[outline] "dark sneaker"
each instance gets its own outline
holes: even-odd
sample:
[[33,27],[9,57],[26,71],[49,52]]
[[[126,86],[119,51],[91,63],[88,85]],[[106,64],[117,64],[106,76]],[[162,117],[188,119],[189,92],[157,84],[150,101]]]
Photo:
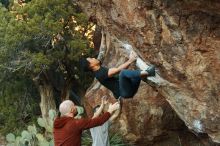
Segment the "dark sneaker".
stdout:
[[155,76],[155,66],[153,65],[151,66],[150,66],[145,70],[148,72],[148,76]]

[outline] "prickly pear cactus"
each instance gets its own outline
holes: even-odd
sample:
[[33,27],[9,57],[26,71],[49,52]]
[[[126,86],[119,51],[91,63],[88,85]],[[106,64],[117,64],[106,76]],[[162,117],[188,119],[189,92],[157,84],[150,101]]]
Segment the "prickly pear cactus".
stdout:
[[22,131],[21,136],[16,137],[13,133],[9,133],[6,137],[7,143],[8,141],[7,146],[52,146],[54,145],[52,133],[53,125],[54,120],[56,116],[56,111],[54,110],[50,110],[49,113],[49,117],[48,119],[40,118],[39,117],[37,121],[39,126],[45,128],[46,132],[46,135],[44,132],[43,134],[38,132],[37,129],[36,125],[28,126],[27,130]]

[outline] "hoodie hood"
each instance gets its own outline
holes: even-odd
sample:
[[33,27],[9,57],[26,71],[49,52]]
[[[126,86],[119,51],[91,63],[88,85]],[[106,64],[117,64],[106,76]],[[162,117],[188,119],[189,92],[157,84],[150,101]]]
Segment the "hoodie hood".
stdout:
[[64,127],[66,123],[72,119],[72,117],[58,117],[60,118],[56,118],[54,122],[54,128],[57,129]]

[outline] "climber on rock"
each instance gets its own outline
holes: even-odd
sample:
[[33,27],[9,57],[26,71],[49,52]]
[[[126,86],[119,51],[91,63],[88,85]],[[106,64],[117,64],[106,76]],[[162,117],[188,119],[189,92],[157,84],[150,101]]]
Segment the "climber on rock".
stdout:
[[[116,99],[123,98],[132,98],[136,93],[138,89],[142,78],[146,78],[150,76],[155,76],[155,66],[152,65],[145,70],[131,70],[127,69],[131,63],[135,61],[137,59],[137,55],[133,50],[130,54],[129,59],[123,64],[118,67],[109,68],[102,66],[101,67],[101,63],[98,59],[92,58],[82,58],[80,62],[81,66],[84,71],[92,71],[94,74],[96,79],[104,86],[110,90],[111,90],[114,95]],[[115,76],[118,75],[119,73],[119,76]]]

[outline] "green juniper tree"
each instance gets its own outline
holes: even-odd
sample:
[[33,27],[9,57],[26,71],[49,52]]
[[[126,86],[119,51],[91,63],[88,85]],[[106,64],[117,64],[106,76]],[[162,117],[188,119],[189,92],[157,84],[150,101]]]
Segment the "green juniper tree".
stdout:
[[[82,13],[81,9],[71,0],[33,0],[29,1],[23,1],[19,3],[14,2],[10,4],[8,9],[2,6],[0,9],[0,55],[0,67],[1,73],[0,78],[4,81],[4,74],[16,74],[16,76],[22,76],[31,80],[33,84],[37,87],[41,100],[40,106],[43,117],[47,117],[49,109],[55,109],[55,101],[58,101],[70,98],[73,89],[77,89],[78,93],[82,95],[85,91],[85,87],[90,79],[81,74],[78,61],[82,54],[89,54],[94,53],[91,44],[91,37],[93,30],[94,24],[88,22],[86,15]],[[25,84],[24,82],[23,86],[29,86],[30,84]],[[55,98],[60,96],[62,99]]]
[[1,2],[3,6],[4,5],[7,9],[9,5],[9,0],[0,0],[0,4]]
[[17,133],[22,129],[29,123],[35,123],[36,119],[36,116],[40,114],[39,109],[39,104],[38,106],[39,100],[40,100],[38,96],[37,91],[31,80],[28,79],[23,76],[18,76],[15,74],[9,74],[4,76],[4,80],[1,80],[0,87],[0,108],[1,106],[0,113],[0,133],[5,134],[9,132],[10,131],[14,131],[12,132]]

